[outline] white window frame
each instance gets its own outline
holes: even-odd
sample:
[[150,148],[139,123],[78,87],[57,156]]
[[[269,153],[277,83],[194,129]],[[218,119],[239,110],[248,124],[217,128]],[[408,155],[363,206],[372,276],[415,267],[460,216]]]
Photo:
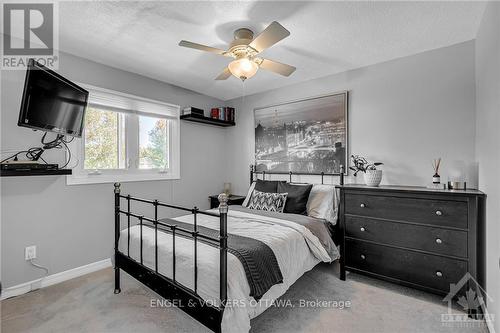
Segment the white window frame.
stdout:
[[[92,184],[122,182],[145,181],[180,179],[180,106],[107,89],[97,87],[86,84],[78,83],[89,91],[89,105],[95,106],[125,114],[128,119],[125,123],[125,142],[126,160],[124,169],[116,169],[84,170],[84,140],[85,134],[80,138],[76,138],[68,145],[72,155],[71,165],[77,164],[72,169],[72,174],[66,177],[66,185]],[[139,169],[139,115],[164,118],[168,120],[168,146],[169,164],[167,169]],[[136,159],[132,161],[133,155]]]

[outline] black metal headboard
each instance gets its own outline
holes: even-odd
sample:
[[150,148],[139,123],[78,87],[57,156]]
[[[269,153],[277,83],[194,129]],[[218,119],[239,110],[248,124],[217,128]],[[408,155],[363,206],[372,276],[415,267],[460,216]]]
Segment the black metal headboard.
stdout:
[[270,171],[256,171],[256,167],[254,165],[250,165],[250,184],[254,183],[255,177],[262,173],[262,179],[265,180],[265,176],[274,174],[275,175],[289,175],[290,182],[292,182],[292,176],[295,175],[321,176],[321,184],[324,184],[324,176],[339,176],[339,185],[344,185],[344,175],[345,169],[343,165],[340,165],[340,173],[328,174],[323,172],[319,173],[296,172],[288,171],[290,172]]

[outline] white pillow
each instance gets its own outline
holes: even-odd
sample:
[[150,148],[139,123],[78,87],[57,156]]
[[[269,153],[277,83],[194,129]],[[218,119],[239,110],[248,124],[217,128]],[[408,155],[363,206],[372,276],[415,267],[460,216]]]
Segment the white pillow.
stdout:
[[312,188],[310,193],[306,207],[307,207],[307,215],[313,217],[321,219],[325,219],[333,225],[337,224],[338,199],[337,192],[334,185],[323,185],[315,184]]
[[251,186],[250,186],[245,199],[243,203],[242,204],[243,207],[247,207],[248,205],[248,203],[254,190],[256,182],[252,182]]

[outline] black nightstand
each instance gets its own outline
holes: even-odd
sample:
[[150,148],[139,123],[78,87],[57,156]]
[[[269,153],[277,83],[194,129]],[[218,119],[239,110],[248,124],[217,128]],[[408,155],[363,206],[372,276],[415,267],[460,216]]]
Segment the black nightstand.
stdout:
[[[228,201],[228,205],[241,205],[245,199],[245,196],[237,195],[230,195]],[[210,203],[210,207],[211,209],[216,208],[219,206],[218,195],[213,195],[209,196]]]

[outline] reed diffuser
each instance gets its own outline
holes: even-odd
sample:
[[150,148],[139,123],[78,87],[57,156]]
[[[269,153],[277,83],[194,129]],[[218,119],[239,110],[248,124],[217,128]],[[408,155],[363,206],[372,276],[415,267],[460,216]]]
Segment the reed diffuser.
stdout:
[[434,170],[434,174],[432,178],[433,184],[440,184],[440,180],[439,169],[441,161],[441,158],[439,158],[433,160],[432,165]]

